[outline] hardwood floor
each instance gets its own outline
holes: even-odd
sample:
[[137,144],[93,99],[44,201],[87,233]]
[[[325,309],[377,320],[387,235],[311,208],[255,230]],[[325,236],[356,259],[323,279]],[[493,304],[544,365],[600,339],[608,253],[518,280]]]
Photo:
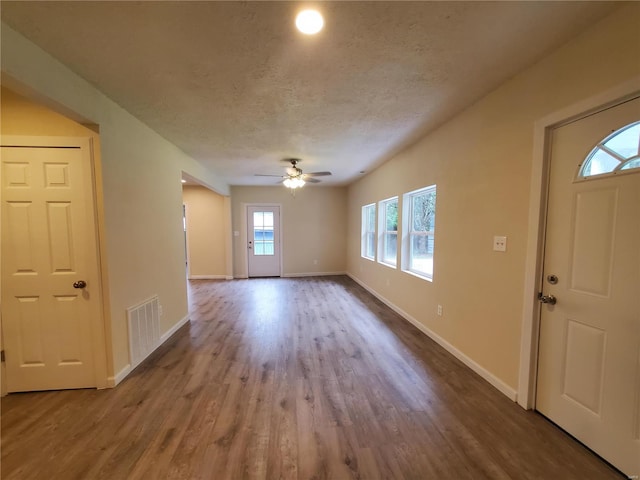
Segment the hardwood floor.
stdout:
[[190,286],[191,324],[184,327],[115,389],[13,394],[2,399],[1,426],[2,479],[303,479],[612,479],[624,477],[577,442],[536,413],[524,411],[345,276],[296,279],[262,279],[223,281],[192,281]]

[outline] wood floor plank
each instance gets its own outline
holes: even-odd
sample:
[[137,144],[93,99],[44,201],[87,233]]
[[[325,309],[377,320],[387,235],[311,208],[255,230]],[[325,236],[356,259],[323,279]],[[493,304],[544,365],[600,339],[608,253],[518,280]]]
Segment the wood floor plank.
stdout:
[[524,411],[403,319],[345,276],[330,277],[189,282],[190,321],[115,389],[11,394],[1,400],[1,478],[8,480],[125,480],[150,479],[201,480],[446,479],[620,479],[625,477],[537,413]]

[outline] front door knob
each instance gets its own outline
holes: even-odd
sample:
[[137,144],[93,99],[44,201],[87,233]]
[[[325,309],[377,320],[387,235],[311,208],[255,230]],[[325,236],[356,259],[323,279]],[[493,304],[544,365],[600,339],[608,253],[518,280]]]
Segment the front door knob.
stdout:
[[73,283],[73,287],[77,289],[82,289],[86,287],[87,285],[86,281],[82,280],[80,280],[78,281]]

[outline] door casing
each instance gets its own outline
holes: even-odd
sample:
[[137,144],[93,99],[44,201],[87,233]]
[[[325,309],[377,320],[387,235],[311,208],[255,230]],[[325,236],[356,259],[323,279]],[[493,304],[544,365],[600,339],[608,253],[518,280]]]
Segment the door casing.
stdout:
[[31,147],[73,147],[81,149],[84,161],[90,164],[91,178],[89,187],[91,190],[92,206],[94,213],[95,223],[92,228],[95,240],[98,261],[96,266],[98,280],[100,284],[96,290],[98,307],[96,311],[100,313],[91,322],[91,336],[93,352],[95,387],[101,389],[110,387],[108,380],[107,332],[105,318],[108,318],[105,311],[106,305],[104,301],[107,297],[104,258],[101,246],[103,242],[99,227],[102,223],[101,209],[99,209],[97,179],[99,168],[95,161],[93,140],[91,138],[71,137],[28,136],[16,135],[3,135],[1,143],[5,145]]
[[184,230],[185,251],[186,275],[186,279],[191,279],[190,268],[191,261],[190,260],[189,236],[188,213],[188,208],[187,204],[183,203],[182,205],[183,209],[183,218],[185,222],[186,226]]
[[528,232],[525,269],[523,310],[517,403],[526,409],[534,409],[535,405],[540,317],[540,305],[537,299],[538,292],[541,291],[545,233],[546,229],[545,221],[548,193],[548,171],[550,156],[550,134],[553,129],[562,125],[590,115],[636,97],[640,95],[640,75],[611,89],[553,113],[537,121],[534,126],[534,143],[528,221]]

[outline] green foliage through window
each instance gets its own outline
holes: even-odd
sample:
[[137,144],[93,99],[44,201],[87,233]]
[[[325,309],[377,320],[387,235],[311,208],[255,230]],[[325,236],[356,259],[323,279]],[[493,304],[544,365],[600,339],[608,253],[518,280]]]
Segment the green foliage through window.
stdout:
[[362,232],[361,255],[366,258],[373,259],[375,258],[375,230],[376,208],[375,204],[371,204],[362,207]]
[[398,204],[397,199],[393,202],[387,202],[385,205],[386,231],[397,231],[398,227]]
[[435,220],[435,211],[436,195],[435,190],[412,196],[412,209],[413,231],[429,232],[434,230]]
[[398,218],[398,197],[394,197],[380,202],[380,211],[381,217],[379,220],[379,245],[378,260],[381,262],[391,266],[396,266],[397,260]]
[[435,231],[436,203],[436,185],[404,194],[403,200],[407,219],[403,228],[404,232],[402,254],[404,258],[403,263],[403,268],[408,271],[431,280],[433,279],[434,265]]

